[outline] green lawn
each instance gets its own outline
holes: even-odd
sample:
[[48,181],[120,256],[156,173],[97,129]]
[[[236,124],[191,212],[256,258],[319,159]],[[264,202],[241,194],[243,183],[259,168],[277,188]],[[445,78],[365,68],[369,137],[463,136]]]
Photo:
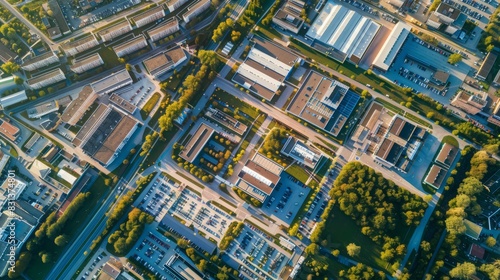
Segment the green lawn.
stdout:
[[220,100],[225,102],[230,106],[237,108],[243,113],[247,114],[250,118],[255,119],[259,114],[259,113],[258,109],[248,104],[243,101],[224,91],[219,88],[217,88],[214,92],[212,96],[215,98],[219,98]]
[[142,164],[141,171],[153,165],[158,159],[158,158],[168,145],[170,141],[177,132],[178,128],[175,126],[169,131],[164,133],[164,137],[166,139],[164,140],[159,139],[151,149],[144,160]]
[[352,258],[355,260],[377,269],[383,270],[392,274],[392,271],[387,270],[388,263],[379,258],[382,250],[382,247],[374,242],[367,236],[361,234],[361,228],[356,223],[356,222],[342,212],[339,208],[334,206],[332,212],[334,218],[330,218],[325,227],[323,232],[323,236],[328,242],[328,249],[339,249],[342,255],[347,256],[346,247],[348,244],[353,243],[361,247],[361,252],[359,256]]
[[307,181],[309,177],[309,174],[305,171],[304,167],[302,167],[296,164],[293,164],[287,168],[285,172],[289,174],[301,182],[305,184],[306,184]]
[[161,94],[157,92],[155,92],[148,100],[141,110],[140,113],[143,120],[145,120],[153,109],[160,99],[161,98]]
[[446,143],[451,145],[455,147],[459,147],[459,145],[458,141],[454,136],[448,135],[444,137],[443,136],[442,143]]

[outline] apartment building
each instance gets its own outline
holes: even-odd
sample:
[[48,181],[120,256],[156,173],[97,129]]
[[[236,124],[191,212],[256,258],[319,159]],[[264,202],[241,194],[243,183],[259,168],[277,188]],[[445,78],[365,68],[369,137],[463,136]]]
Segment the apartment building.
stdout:
[[69,68],[74,72],[80,74],[89,70],[95,68],[104,64],[104,62],[98,52],[95,54],[79,60],[74,60],[73,65]]
[[162,5],[161,5],[157,7],[149,10],[145,12],[131,18],[137,27],[141,27],[145,25],[155,21],[165,16],[165,12]]
[[122,44],[113,47],[113,49],[118,57],[122,57],[145,47],[148,45],[144,35],[140,35]]
[[60,45],[64,52],[67,56],[73,56],[84,51],[99,45],[99,43],[93,34],[90,35],[83,38],[72,41],[66,42]]
[[199,15],[210,7],[212,1],[208,0],[201,0],[199,1],[194,3],[187,8],[187,12],[184,13],[183,16],[184,21],[187,23],[198,16]]
[[32,57],[28,59],[25,60],[21,66],[22,70],[32,71],[50,65],[54,63],[59,62],[59,58],[58,57],[54,52],[50,51],[41,55]]
[[127,20],[110,27],[103,30],[97,32],[96,34],[100,37],[103,42],[108,42],[113,40],[113,39],[118,37],[131,31],[132,27],[129,21]]
[[32,78],[27,80],[27,84],[33,89],[39,89],[53,84],[66,79],[65,75],[64,74],[60,68],[51,71]]
[[171,17],[173,18],[168,19],[165,23],[148,31],[148,35],[151,39],[154,42],[166,37],[180,30],[179,27],[179,23],[177,18],[175,17]]

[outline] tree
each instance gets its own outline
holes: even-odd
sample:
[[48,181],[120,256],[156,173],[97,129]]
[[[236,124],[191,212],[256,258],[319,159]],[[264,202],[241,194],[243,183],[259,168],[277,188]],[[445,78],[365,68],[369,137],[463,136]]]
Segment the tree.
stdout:
[[14,82],[18,85],[20,85],[24,83],[24,79],[20,78],[22,77],[14,76]]
[[51,262],[52,259],[50,254],[48,252],[44,252],[41,256],[41,259],[43,263],[47,263]]
[[124,159],[122,163],[125,165],[129,164],[129,160],[128,159]]
[[434,116],[434,112],[428,112],[426,116],[428,117],[426,118],[432,119]]
[[199,50],[198,52],[198,56],[202,64],[204,64],[208,66],[213,70],[215,70],[217,67],[219,63],[219,60],[217,54],[213,51]]
[[471,279],[476,273],[476,268],[474,264],[469,262],[465,262],[463,263],[459,264],[449,272],[450,276],[454,278],[463,279]]
[[197,265],[198,269],[202,272],[204,272],[205,271],[207,267],[207,263],[206,260],[202,259],[201,259],[199,263]]
[[68,239],[66,235],[60,235],[55,238],[54,243],[58,246],[63,246],[67,244],[68,243]]
[[426,242],[425,240],[421,242],[420,247],[421,247],[423,251],[428,252],[431,250],[431,245],[427,240]]
[[185,239],[178,239],[177,244],[180,248],[184,249],[189,245],[189,241]]
[[356,245],[355,243],[351,243],[346,246],[346,247],[348,255],[352,257],[358,256],[361,250],[361,247]]
[[0,67],[7,75],[9,75],[15,72],[19,71],[20,67],[19,65],[13,62],[9,61],[5,63]]
[[462,60],[462,56],[460,54],[456,53],[453,53],[455,54],[451,54],[448,58],[448,63],[453,64],[453,65],[458,63]]
[[445,220],[447,230],[452,234],[461,234],[465,233],[466,229],[466,227],[464,223],[464,219],[463,217],[455,216],[450,216]]
[[485,242],[488,247],[494,247],[496,244],[496,239],[492,236],[488,236]]
[[131,64],[127,63],[125,66],[126,70],[128,71],[132,71],[133,69]]
[[340,254],[340,250],[336,249],[335,248],[332,252],[332,255],[336,257],[338,257]]
[[305,248],[305,253],[309,255],[317,255],[319,251],[319,245],[315,243],[312,243]]

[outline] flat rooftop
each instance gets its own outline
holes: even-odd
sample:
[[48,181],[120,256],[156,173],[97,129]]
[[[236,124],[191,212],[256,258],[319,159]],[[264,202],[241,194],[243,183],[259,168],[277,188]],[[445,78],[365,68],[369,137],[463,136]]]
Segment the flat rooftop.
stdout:
[[461,11],[446,3],[441,3],[438,7],[436,11],[436,12],[452,19],[455,20],[458,18],[461,12]]
[[433,186],[434,188],[439,189],[447,173],[448,172],[444,169],[434,164],[433,164],[427,175],[425,179],[425,182]]
[[319,15],[312,24],[306,35],[310,38],[317,40],[340,51],[348,56],[355,56],[361,59],[376,35],[380,27],[379,24],[344,6],[336,4],[332,1],[328,0]]
[[93,92],[93,91],[92,87],[87,85],[83,87],[81,91],[79,93],[77,98],[72,101],[69,105],[64,111],[61,117],[62,121],[67,123],[77,114],[81,116],[77,118],[79,119],[84,113],[88,108],[85,106],[83,109],[81,105],[86,104],[89,98],[93,99],[92,102],[98,97]]
[[58,69],[55,69],[37,76],[30,79],[27,82],[28,85],[33,85],[40,82],[51,78],[61,74],[64,75],[64,74],[60,68],[56,68]]
[[195,132],[189,140],[185,145],[184,149],[181,151],[180,156],[184,159],[189,162],[193,162],[205,145],[215,131],[214,129],[205,123],[201,123],[198,127]]
[[17,55],[8,48],[1,42],[0,43],[0,60],[5,63],[17,57]]
[[94,92],[99,93],[102,91],[121,83],[124,82],[128,81],[132,79],[129,73],[126,69],[122,70],[114,73],[102,79],[92,83],[90,85],[94,91]]
[[178,20],[176,17],[171,17],[162,24],[159,25],[147,31],[148,35],[151,37],[155,35],[171,28],[179,25]]
[[23,63],[22,66],[26,66],[37,62],[42,61],[51,57],[57,57],[54,52],[50,51],[43,54],[26,59]]
[[445,143],[442,147],[437,157],[436,158],[436,162],[440,163],[446,166],[446,167],[450,167],[453,162],[455,159],[459,150],[458,148],[451,145],[447,143]]
[[210,0],[199,0],[199,1],[192,4],[188,7],[188,11],[184,13],[184,15],[188,15],[194,12],[204,5],[208,2],[210,2]]
[[392,64],[399,51],[403,45],[410,33],[411,27],[405,23],[400,20],[393,28],[376,57],[373,63],[373,65],[382,70],[387,71]]
[[101,60],[102,59],[98,52],[94,54],[79,60],[75,60],[73,64],[73,65],[70,66],[72,69],[85,65],[89,64],[95,61]]
[[109,107],[107,105],[100,103],[96,109],[83,125],[73,140],[73,143],[77,146],[79,146],[84,140],[89,132],[94,126],[97,122],[98,123],[103,115],[108,112]]
[[389,129],[389,132],[393,135],[397,136],[406,141],[409,141],[412,136],[414,131],[416,127],[399,116],[395,116],[392,124]]
[[107,163],[114,155],[117,151],[118,148],[125,139],[125,138],[136,125],[137,121],[129,116],[125,114],[122,118],[116,127],[106,139],[102,145],[93,156],[95,159],[103,163]]
[[131,103],[120,96],[116,94],[112,94],[109,99],[109,100],[120,108],[131,114],[133,114],[137,108],[136,106]]
[[135,22],[136,22],[149,17],[157,13],[163,12],[163,14],[165,14],[164,12],[163,5],[160,5],[147,11],[131,18]]
[[271,194],[275,186],[279,181],[281,177],[270,171],[264,166],[262,166],[253,161],[248,161],[241,171],[238,176],[243,180],[252,186],[258,189],[268,195]]
[[47,102],[46,102],[37,106],[28,109],[27,111],[28,115],[32,115],[39,114],[54,110],[56,108],[58,108],[58,102],[55,100]]
[[77,40],[65,42],[60,45],[62,49],[68,49],[76,47],[92,41],[96,41],[95,35],[91,34],[90,35]]
[[102,37],[121,29],[128,28],[131,30],[132,30],[132,28],[128,20],[124,20],[117,24],[97,32],[98,35]]
[[497,55],[491,52],[489,52],[487,56],[486,56],[477,73],[476,76],[482,77],[485,79],[487,78],[497,59]]
[[113,47],[113,49],[115,52],[119,52],[137,44],[146,42],[147,43],[145,38],[144,35],[139,35],[132,39],[123,43]]
[[384,138],[383,142],[380,144],[378,149],[376,153],[376,156],[392,164],[396,164],[400,156],[403,149],[403,147],[402,146],[387,138]]

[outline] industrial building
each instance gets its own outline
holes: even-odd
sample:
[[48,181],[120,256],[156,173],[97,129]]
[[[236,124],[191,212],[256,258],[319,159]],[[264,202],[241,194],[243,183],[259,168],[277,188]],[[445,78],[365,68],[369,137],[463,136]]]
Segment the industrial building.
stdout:
[[488,102],[488,94],[484,92],[479,92],[472,94],[464,90],[460,90],[454,97],[451,102],[451,105],[462,110],[468,114],[473,115],[481,115],[486,118],[489,117],[487,113],[483,112],[483,110],[486,106]]
[[118,95],[113,93],[109,98],[109,101],[115,105],[119,108],[123,110],[132,115],[134,114],[137,109],[137,107]]
[[356,93],[350,90],[348,86],[312,70],[302,84],[299,90],[288,106],[287,111],[288,112],[334,136],[338,135],[357,104],[359,100],[360,96]]
[[172,17],[166,21],[162,24],[148,31],[147,32],[148,35],[153,42],[157,41],[170,35],[180,30],[179,27],[179,23],[177,17]]
[[282,148],[281,153],[295,160],[300,164],[308,167],[314,169],[322,157],[322,153],[317,149],[311,146],[306,145],[305,143],[298,139],[293,137],[294,136],[289,136]]
[[60,68],[51,71],[40,75],[27,80],[27,84],[33,89],[39,89],[53,84],[66,79],[66,78],[64,74]]
[[96,34],[100,37],[103,42],[107,42],[111,41],[116,38],[131,31],[132,27],[129,21],[128,20],[124,20],[124,21],[110,27],[109,27],[97,32]]
[[491,52],[489,52],[483,61],[475,77],[479,80],[483,80],[482,81],[486,80],[497,60],[498,55]]
[[32,57],[33,58],[26,59],[20,67],[24,70],[31,71],[59,62],[59,58],[58,57],[54,52],[50,51],[41,55]]
[[435,160],[436,163],[441,165],[442,166],[446,169],[450,169],[451,166],[457,155],[459,150],[458,148],[447,143],[446,143],[444,144],[443,144]]
[[140,35],[128,41],[119,45],[113,47],[113,49],[118,57],[122,57],[126,55],[130,54],[140,49],[144,48],[149,45],[148,44],[144,36],[145,35]]
[[71,71],[72,71],[79,74],[83,73],[91,69],[95,68],[104,64],[104,62],[99,53],[95,53],[95,54],[79,60],[74,60],[73,63],[70,67]]
[[347,59],[358,65],[380,28],[379,24],[362,15],[341,5],[335,4],[332,0],[328,0],[306,34],[306,38],[313,41],[312,46],[322,52],[327,52],[329,56],[343,63]]
[[34,107],[27,110],[28,116],[29,118],[36,119],[40,118],[44,116],[53,112],[57,112],[59,108],[59,105],[57,100],[53,100],[39,105]]
[[436,189],[439,189],[441,186],[448,171],[444,169],[435,164],[433,164],[431,168],[428,172],[423,182],[431,186]]
[[73,56],[77,54],[99,45],[99,43],[93,34],[90,35],[83,38],[72,41],[69,41],[64,43],[60,45],[64,52],[67,56]]
[[94,92],[91,86],[88,85],[83,87],[79,93],[77,98],[71,101],[64,111],[61,117],[62,121],[71,125],[75,125],[80,119],[86,111],[98,97]]
[[273,191],[276,185],[278,184],[283,167],[277,163],[257,152],[253,159],[247,161],[247,162],[241,171],[238,175],[238,179],[235,185],[237,187],[252,197],[263,203]]
[[388,71],[391,66],[404,43],[408,37],[412,28],[400,20],[394,27],[387,38],[379,52],[375,58],[372,66],[375,68],[384,72]]
[[158,5],[160,6],[151,9],[145,12],[131,18],[131,19],[135,24],[137,27],[141,27],[148,24],[153,22],[165,16],[165,12],[163,8],[163,5]]
[[458,37],[457,33],[461,32],[462,27],[467,19],[467,15],[463,14],[460,10],[454,7],[447,3],[441,3],[436,10],[431,14],[426,22],[427,26],[431,27],[435,29],[443,29],[444,27],[444,32],[450,35],[454,35]]
[[148,72],[156,78],[169,71],[174,69],[183,62],[187,60],[186,52],[180,47],[175,47],[165,52],[158,54],[152,57],[147,59],[143,62],[145,67]]
[[129,73],[125,68],[104,78],[90,84],[91,87],[96,94],[106,94],[128,85],[132,84],[133,81]]
[[20,91],[0,98],[0,104],[2,108],[3,109],[4,109],[9,106],[16,104],[23,101],[28,100],[25,89]]
[[269,41],[258,38],[254,38],[252,47],[248,54],[246,59],[239,67],[232,80],[247,89],[269,101],[273,98],[290,74],[293,68],[296,63],[301,63],[301,58],[287,50],[281,48]]
[[287,30],[293,33],[297,34],[303,26],[304,21],[301,17],[301,13],[305,6],[305,2],[298,0],[287,0],[283,5],[276,13],[271,21],[275,24],[280,28],[284,30]]
[[136,120],[112,106],[109,106],[101,103],[96,110],[91,118],[87,120],[73,140],[73,144],[82,148],[84,152],[92,157],[104,166],[110,165],[118,155],[122,148],[130,138],[137,128],[138,123]]
[[199,15],[210,7],[212,1],[208,0],[200,0],[188,6],[187,10],[188,11],[183,14],[183,18],[186,23],[187,23],[198,16]]
[[215,129],[205,123],[201,123],[195,131],[193,135],[185,145],[184,144],[184,149],[180,152],[179,156],[185,160],[189,162],[193,162],[197,157],[204,147],[215,131]]

